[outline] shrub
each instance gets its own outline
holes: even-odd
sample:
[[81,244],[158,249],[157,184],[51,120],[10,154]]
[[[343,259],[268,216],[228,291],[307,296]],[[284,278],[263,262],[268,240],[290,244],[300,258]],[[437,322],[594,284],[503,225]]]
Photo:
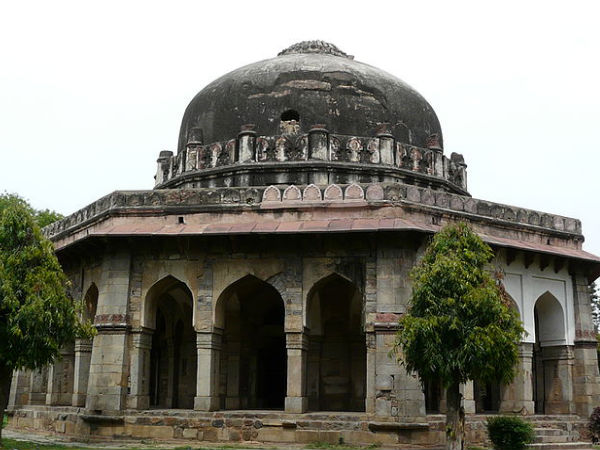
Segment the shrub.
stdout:
[[589,419],[588,425],[588,429],[593,443],[597,445],[600,441],[600,407],[596,407],[593,411]]
[[533,443],[535,436],[533,428],[531,424],[518,417],[508,416],[488,417],[487,424],[487,428],[489,437],[493,444],[495,450],[524,450],[528,444]]

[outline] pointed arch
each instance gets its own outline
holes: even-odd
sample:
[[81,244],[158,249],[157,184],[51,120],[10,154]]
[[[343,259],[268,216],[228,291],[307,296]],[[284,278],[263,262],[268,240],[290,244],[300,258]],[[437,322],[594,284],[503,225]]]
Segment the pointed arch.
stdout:
[[547,291],[539,296],[534,305],[534,311],[536,326],[536,341],[538,341],[541,347],[566,344],[565,319],[565,315],[561,303],[551,292]]
[[144,298],[142,310],[142,326],[151,331],[152,339],[149,364],[145,369],[149,382],[146,387],[150,405],[157,408],[176,408],[191,409],[193,405],[193,397],[188,394],[195,391],[197,354],[196,349],[196,334],[194,328],[193,315],[194,305],[192,292],[187,284],[172,275],[166,275],[151,286]]
[[219,296],[215,304],[214,327],[222,330],[222,348],[220,358],[220,379],[224,381],[220,387],[221,409],[283,409],[286,392],[287,368],[286,340],[284,327],[285,311],[285,304],[278,290],[271,284],[253,275],[248,274],[231,283]]
[[214,327],[224,329],[225,313],[225,308],[227,303],[233,299],[233,301],[239,301],[239,292],[243,292],[247,295],[250,295],[261,289],[269,290],[273,290],[281,300],[282,306],[285,307],[281,293],[273,284],[258,277],[252,274],[246,274],[230,284],[220,293],[214,305],[213,320]]
[[308,392],[309,410],[334,411],[364,411],[366,390],[366,343],[363,324],[363,297],[356,284],[346,277],[337,273],[331,273],[317,281],[308,292],[305,311],[309,342],[308,357]]
[[148,290],[144,298],[142,306],[141,323],[142,326],[150,329],[155,329],[156,323],[156,311],[157,303],[161,296],[168,295],[175,301],[173,306],[179,308],[183,305],[188,304],[190,299],[192,303],[192,314],[193,312],[193,295],[191,290],[187,284],[179,279],[172,275],[167,275],[154,283]]

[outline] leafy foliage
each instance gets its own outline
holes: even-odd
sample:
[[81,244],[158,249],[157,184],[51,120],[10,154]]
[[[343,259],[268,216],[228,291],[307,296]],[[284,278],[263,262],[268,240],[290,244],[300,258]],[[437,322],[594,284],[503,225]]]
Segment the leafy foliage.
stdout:
[[460,384],[469,380],[509,382],[514,375],[514,368],[518,358],[518,345],[524,333],[517,311],[511,307],[511,299],[486,269],[493,256],[492,250],[465,223],[445,227],[434,236],[421,261],[411,272],[414,283],[408,312],[401,317],[395,345],[395,349],[408,372],[416,371],[422,383],[439,381],[446,389],[447,412],[446,417],[446,449],[464,449],[465,412],[461,404]]
[[40,228],[42,228],[59,220],[63,218],[63,215],[54,211],[47,209],[39,210],[35,211],[35,215],[34,217],[36,221]]
[[60,347],[78,336],[88,336],[91,332],[91,325],[80,323],[77,304],[70,299],[67,294],[68,281],[57,260],[50,242],[43,237],[29,207],[20,198],[13,196],[2,196],[0,214],[0,366],[12,368],[35,368],[51,362],[59,353]]
[[24,208],[28,213],[32,215],[39,227],[42,228],[63,218],[63,215],[55,211],[47,209],[37,210],[31,207],[26,200],[16,194],[11,194],[5,193],[0,195],[0,212],[11,206],[19,206]]
[[488,418],[486,426],[487,426],[488,434],[495,450],[524,450],[528,444],[533,443],[535,438],[535,434],[532,425],[519,417],[511,416],[497,416]]
[[439,380],[447,387],[452,383],[463,383],[470,380],[510,382],[518,356],[518,345],[524,332],[516,311],[510,307],[510,299],[504,295],[486,268],[493,257],[492,249],[464,224],[445,227],[434,237],[421,262],[413,270],[414,285],[409,310],[401,319],[396,345],[402,351],[404,363],[408,371],[416,371],[423,382]]

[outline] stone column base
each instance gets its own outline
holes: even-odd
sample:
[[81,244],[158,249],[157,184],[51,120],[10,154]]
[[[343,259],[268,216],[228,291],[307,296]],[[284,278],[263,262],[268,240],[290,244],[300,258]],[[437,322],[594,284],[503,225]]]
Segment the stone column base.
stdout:
[[150,405],[150,397],[147,395],[129,395],[126,400],[128,408],[133,409],[142,410],[149,409]]
[[219,409],[219,398],[215,396],[196,396],[194,399],[194,410],[205,411],[215,411]]
[[366,413],[374,413],[375,411],[375,397],[366,397],[365,400],[365,409]]
[[285,397],[285,413],[305,413],[308,409],[308,397]]
[[530,415],[535,413],[535,405],[534,401],[530,400],[520,400],[512,401],[502,399],[499,411],[501,413],[512,413],[526,415]]
[[72,394],[62,393],[46,393],[46,405],[71,405],[71,400]]
[[30,394],[29,401],[29,405],[41,405],[45,404],[46,400],[46,393],[40,392],[33,392]]
[[82,394],[74,393],[72,396],[72,406],[79,407],[83,407],[85,406],[86,398],[86,394]]

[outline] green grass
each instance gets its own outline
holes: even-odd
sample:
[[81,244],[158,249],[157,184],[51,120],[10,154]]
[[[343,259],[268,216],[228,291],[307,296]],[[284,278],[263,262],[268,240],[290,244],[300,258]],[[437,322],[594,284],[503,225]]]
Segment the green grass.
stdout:
[[[3,438],[2,441],[2,447],[7,449],[24,450],[67,450],[74,450],[76,447],[59,444],[44,444],[26,441],[22,441],[18,440]],[[87,447],[79,447],[82,448],[89,448]]]

